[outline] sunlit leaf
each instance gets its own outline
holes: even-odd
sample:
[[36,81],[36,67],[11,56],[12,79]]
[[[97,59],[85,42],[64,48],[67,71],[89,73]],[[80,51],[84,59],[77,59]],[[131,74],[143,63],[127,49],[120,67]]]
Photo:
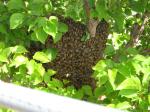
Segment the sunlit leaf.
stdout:
[[17,55],[19,56],[16,56],[10,66],[10,67],[13,66],[17,67],[21,65],[26,64],[28,62],[28,58],[27,58],[22,55]]
[[127,109],[131,108],[131,104],[129,102],[125,101],[125,102],[118,103],[116,106],[116,108],[123,109]]
[[43,52],[36,52],[33,57],[33,59],[40,61],[43,63],[45,63],[50,62],[50,61],[47,55]]
[[128,78],[123,81],[117,88],[117,90],[128,89],[139,90],[140,92],[141,88],[141,83],[138,77],[130,77],[132,78]]
[[[53,37],[54,37],[56,36],[57,32],[58,19],[52,16],[53,17],[50,17],[46,24],[46,25],[43,26],[43,28],[45,32]],[[55,38],[53,38],[53,39],[54,39]]]
[[57,49],[53,48],[48,48],[50,49],[46,49],[45,53],[50,61],[54,60],[56,58],[57,54]]
[[129,98],[132,98],[137,97],[138,93],[138,90],[132,89],[122,89],[121,91],[120,89],[119,95]]
[[59,31],[64,33],[68,31],[68,26],[65,24],[61,22],[59,22],[58,29]]
[[115,69],[110,70],[109,68],[108,73],[109,80],[114,90],[115,90],[116,86],[115,83],[117,72],[119,70]]
[[23,23],[24,19],[24,14],[20,13],[15,13],[11,15],[10,20],[10,29],[15,29],[20,25]]
[[47,38],[48,35],[44,32],[42,28],[38,28],[40,29],[35,30],[35,34],[37,39],[38,40],[42,43],[45,44],[45,42]]

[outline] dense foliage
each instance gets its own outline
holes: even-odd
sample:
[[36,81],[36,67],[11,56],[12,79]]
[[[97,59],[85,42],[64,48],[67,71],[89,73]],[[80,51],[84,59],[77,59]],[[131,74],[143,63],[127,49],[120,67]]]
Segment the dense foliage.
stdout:
[[[19,85],[41,90],[62,95],[67,96],[100,104],[111,107],[139,112],[147,112],[150,104],[150,65],[150,0],[2,0],[0,2],[0,78],[1,80]],[[50,69],[45,69],[43,65],[44,63],[53,62],[57,56],[57,49],[49,48],[44,48],[34,53],[32,57],[28,56],[31,43],[44,45],[48,37],[51,36],[54,43],[56,43],[61,40],[62,35],[68,31],[68,26],[60,21],[56,15],[60,15],[65,17],[69,17],[86,25],[88,21],[92,19],[100,21],[104,19],[108,22],[110,27],[109,32],[109,36],[107,40],[107,45],[102,60],[99,60],[97,64],[92,67],[93,71],[92,77],[96,80],[96,87],[94,88],[88,85],[84,85],[80,88],[76,88],[72,85],[64,86],[70,81],[66,80],[61,81],[54,77],[57,71]],[[83,1],[88,1],[89,5],[89,15],[84,7],[88,7]],[[90,38],[87,33],[86,38]]]

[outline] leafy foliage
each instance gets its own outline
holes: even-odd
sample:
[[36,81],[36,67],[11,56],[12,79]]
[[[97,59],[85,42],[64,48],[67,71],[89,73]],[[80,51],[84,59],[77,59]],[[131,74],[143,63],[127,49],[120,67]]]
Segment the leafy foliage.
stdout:
[[[149,91],[150,83],[150,44],[150,20],[144,24],[143,22],[145,17],[149,19],[150,8],[150,4],[149,0],[89,0],[91,18],[100,20],[105,19],[110,25],[110,34],[107,42],[107,46],[104,53],[104,59],[99,61],[93,68],[92,66],[94,72],[92,76],[96,81],[96,86],[94,89],[88,85],[84,85],[79,89],[77,89],[72,85],[66,87],[66,84],[70,84],[68,80],[59,80],[54,77],[57,72],[51,69],[46,70],[43,65],[43,63],[53,62],[57,56],[57,49],[51,48],[44,48],[35,53],[32,57],[28,57],[29,47],[33,42],[37,43],[40,42],[44,46],[45,43],[48,37],[51,36],[55,44],[61,40],[62,35],[68,31],[69,29],[67,25],[59,21],[56,15],[62,15],[65,17],[70,17],[85,24],[88,22],[87,18],[85,15],[84,2],[80,0],[8,0],[2,0],[0,3],[0,79],[15,84],[58,94],[92,102],[105,105],[111,107],[133,111],[147,112],[150,104],[150,95]],[[138,34],[134,33],[133,28],[134,24],[138,24],[140,28],[134,32],[139,32]],[[136,46],[127,46],[130,42]],[[134,42],[134,38],[139,41],[138,42]],[[9,112],[10,110],[1,109],[5,111]],[[144,30],[142,31],[143,26]]]

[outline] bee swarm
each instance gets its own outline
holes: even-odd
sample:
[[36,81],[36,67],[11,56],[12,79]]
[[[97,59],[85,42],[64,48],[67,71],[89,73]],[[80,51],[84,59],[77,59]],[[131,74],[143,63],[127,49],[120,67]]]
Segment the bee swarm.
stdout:
[[88,40],[83,42],[81,39],[86,33],[86,26],[69,18],[61,18],[63,17],[59,18],[60,21],[68,25],[68,32],[67,32],[63,35],[61,40],[55,44],[53,42],[51,37],[48,38],[46,42],[46,47],[51,46],[49,47],[56,48],[57,48],[58,52],[56,59],[53,62],[45,64],[46,69],[50,68],[57,71],[57,73],[55,77],[61,80],[63,79],[67,79],[70,80],[73,85],[78,88],[82,86],[80,85],[87,84],[88,84],[92,86],[92,88],[95,84],[94,85],[95,80],[91,78],[92,70],[92,66],[94,66],[103,56],[103,52],[105,48],[108,35],[108,31],[109,27],[108,23],[104,21],[104,20],[99,23],[96,30],[96,36],[91,38]]

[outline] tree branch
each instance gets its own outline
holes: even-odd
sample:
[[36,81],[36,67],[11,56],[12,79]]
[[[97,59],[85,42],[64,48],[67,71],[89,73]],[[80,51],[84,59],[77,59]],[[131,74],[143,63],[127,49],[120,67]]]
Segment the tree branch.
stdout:
[[133,47],[135,47],[139,41],[142,34],[144,30],[145,26],[149,19],[149,15],[150,15],[149,13],[145,12],[142,18],[143,20],[143,21],[142,25],[140,25],[137,23],[134,24],[132,28],[131,33],[130,35],[131,39],[127,45],[126,44],[126,48]]
[[84,0],[84,5],[85,11],[87,18],[87,22],[90,18],[90,5],[88,1],[89,0]]
[[92,18],[91,17],[90,12],[91,14],[90,9],[91,11],[90,5],[88,0],[84,0],[84,6],[87,18],[87,28],[89,33],[91,37],[95,37],[96,33],[96,29],[99,22],[99,21]]

